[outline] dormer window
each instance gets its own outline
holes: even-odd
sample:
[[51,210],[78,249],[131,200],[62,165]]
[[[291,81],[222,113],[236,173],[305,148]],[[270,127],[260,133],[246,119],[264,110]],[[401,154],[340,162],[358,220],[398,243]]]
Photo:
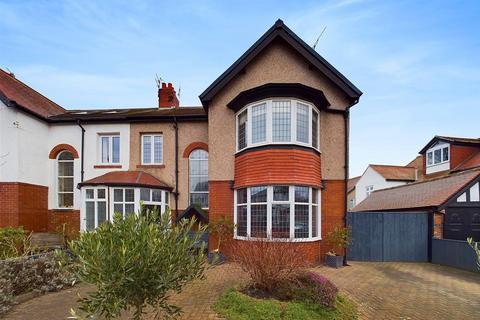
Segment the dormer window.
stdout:
[[319,149],[319,113],[313,105],[300,100],[280,98],[278,99],[270,99],[256,102],[248,105],[238,112],[236,117],[237,127],[237,152],[247,148],[270,144],[295,144]]
[[441,164],[449,161],[449,146],[444,144],[440,145],[438,145],[432,148],[427,151],[427,166],[431,166]]

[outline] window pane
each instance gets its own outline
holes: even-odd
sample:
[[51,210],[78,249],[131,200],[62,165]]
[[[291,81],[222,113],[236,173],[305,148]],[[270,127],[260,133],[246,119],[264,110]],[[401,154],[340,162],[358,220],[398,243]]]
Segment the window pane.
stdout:
[[162,136],[154,136],[154,163],[162,163],[163,161],[163,140]]
[[267,232],[267,205],[251,205],[251,236],[259,238],[266,238]]
[[290,238],[290,204],[272,204],[272,238]]
[[276,201],[288,201],[289,199],[289,187],[287,186],[274,186],[273,189],[273,200]]
[[427,155],[427,165],[429,165],[433,164],[433,161],[432,152],[428,152]]
[[295,205],[295,238],[308,238],[309,234],[309,230],[308,205]]
[[112,158],[112,162],[115,163],[119,163],[120,161],[120,137],[118,136],[114,136],[116,137],[112,137],[112,151],[113,153]]
[[165,203],[168,204],[169,202],[169,192],[167,191],[165,191]]
[[74,160],[74,158],[71,152],[65,151],[63,151],[63,153],[62,151],[58,157],[58,160]]
[[251,203],[259,203],[266,202],[267,200],[267,187],[253,187],[249,190],[251,190]]
[[309,202],[309,187],[296,186],[295,189],[295,202]]
[[436,164],[441,162],[441,149],[436,149],[438,150],[434,150],[434,163]]
[[73,161],[60,161],[62,162],[58,162],[58,176],[73,176],[74,174],[74,165]]
[[98,202],[97,203],[97,214],[98,218],[97,222],[97,226],[99,225],[106,220],[106,202],[102,201]]
[[151,163],[151,136],[143,136],[143,163]]
[[240,236],[246,237],[247,235],[247,206],[238,206],[237,209],[237,235]]
[[443,161],[448,161],[449,159],[449,149],[450,148],[446,147],[444,148],[443,149]]
[[125,202],[134,202],[134,189],[125,189]]
[[93,199],[94,197],[94,189],[86,189],[86,199]]
[[238,117],[238,135],[237,139],[238,143],[238,149],[240,150],[246,147],[247,139],[246,125],[247,123],[247,110],[244,110]]
[[317,189],[313,189],[312,187],[312,203],[317,204],[318,202],[318,191]]
[[312,145],[314,148],[318,148],[318,114],[316,111],[312,110]]
[[317,237],[318,235],[318,222],[317,224],[318,218],[318,206],[316,206],[312,205],[312,237]]
[[125,217],[127,217],[129,215],[134,213],[134,204],[125,204]]
[[238,204],[242,204],[247,203],[247,189],[245,188],[243,189],[238,189],[237,192],[237,202]]
[[148,201],[152,200],[150,198],[150,189],[146,188],[141,188],[140,191],[140,200],[143,201]]
[[101,199],[105,199],[105,195],[106,193],[105,189],[97,189],[97,198]]
[[265,141],[266,135],[266,104],[262,104],[257,106],[252,107],[252,143],[257,143]]
[[61,192],[73,192],[73,178],[58,178],[58,191]]
[[95,227],[95,223],[94,225],[95,219],[95,214],[94,210],[95,202],[89,201],[85,203],[86,207],[86,230],[93,230]]
[[190,180],[190,190],[191,192],[200,191],[208,191],[208,178],[206,177],[191,177]]
[[59,207],[66,208],[73,207],[73,193],[59,193],[58,196],[58,203]]
[[123,204],[114,204],[114,213],[121,213],[123,216]]
[[274,142],[291,142],[291,112],[290,101],[274,101],[272,107],[272,116],[273,138]]
[[152,201],[156,202],[160,202],[162,201],[161,197],[162,191],[160,190],[153,189],[152,192]]
[[208,208],[208,193],[191,193],[190,196],[190,203],[199,205],[203,208]]
[[208,175],[208,160],[192,160],[191,158],[190,163],[190,174],[193,175]]
[[208,152],[204,150],[200,149],[195,149],[197,150],[192,151],[189,157],[190,160],[208,160]]
[[114,189],[114,202],[123,202],[123,189]]
[[102,163],[108,163],[110,162],[109,155],[109,137],[101,137],[101,141],[102,159]]
[[306,105],[299,103],[297,103],[297,141],[300,142],[308,143],[309,127],[308,119],[309,115],[309,107]]

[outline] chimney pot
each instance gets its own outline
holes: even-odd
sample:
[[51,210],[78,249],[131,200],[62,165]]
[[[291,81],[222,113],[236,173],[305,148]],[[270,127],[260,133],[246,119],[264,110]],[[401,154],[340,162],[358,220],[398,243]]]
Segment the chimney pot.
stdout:
[[162,82],[162,89],[163,89],[167,88],[167,84],[164,82]]
[[173,88],[172,83],[168,83],[168,88]]

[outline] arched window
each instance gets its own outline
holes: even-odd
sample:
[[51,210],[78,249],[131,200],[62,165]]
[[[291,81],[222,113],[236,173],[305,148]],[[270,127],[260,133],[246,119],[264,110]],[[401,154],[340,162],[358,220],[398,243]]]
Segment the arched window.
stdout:
[[204,208],[208,208],[208,152],[204,150],[200,149],[196,149],[190,153],[189,158],[189,194],[190,204],[197,204]]
[[67,151],[63,151],[58,154],[57,159],[57,204],[59,208],[69,208],[73,207],[74,199],[74,158],[71,152]]

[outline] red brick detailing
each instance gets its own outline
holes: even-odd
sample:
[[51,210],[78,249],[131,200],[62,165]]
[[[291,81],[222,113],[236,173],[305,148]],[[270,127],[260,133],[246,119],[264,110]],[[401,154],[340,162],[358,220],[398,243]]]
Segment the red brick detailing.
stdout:
[[94,168],[97,169],[109,169],[122,168],[122,165],[94,165]]
[[79,158],[79,154],[78,153],[74,147],[68,144],[59,144],[52,149],[49,154],[49,159],[56,159],[58,155],[61,151],[67,151],[71,152],[74,158]]
[[[64,232],[68,235],[74,235],[79,233],[80,229],[80,210],[48,210],[48,231],[53,232]],[[63,228],[65,224],[65,229]]]
[[[231,188],[231,181],[209,181],[209,223],[217,221],[220,217],[224,216],[228,217],[233,220],[233,214],[234,196],[233,191]],[[209,252],[217,248],[217,239],[215,235],[210,235],[209,240]],[[228,251],[228,247],[224,249]],[[223,245],[222,248],[223,251]]]
[[469,157],[473,155],[473,153],[475,153],[479,151],[479,147],[465,146],[451,144],[450,147],[450,170],[454,169]]
[[172,107],[179,108],[179,101],[176,95],[176,93],[171,83],[165,84],[167,83],[162,83],[162,87],[158,90],[159,106],[159,108],[170,108]]
[[161,164],[163,165],[138,165],[135,167],[142,169],[151,169],[156,168],[158,169],[165,168],[165,165]]
[[443,229],[444,213],[440,212],[435,212],[434,215],[434,219],[433,234],[434,238],[441,239],[443,239]]
[[202,142],[192,142],[194,143],[190,143],[185,149],[183,153],[183,158],[188,158],[191,152],[197,149],[201,149],[207,151],[208,153],[208,146],[206,143]]
[[11,183],[0,183],[0,227],[9,226],[15,227],[22,226],[27,230],[41,232],[47,230],[48,193],[48,187],[18,182]]
[[302,184],[317,187],[321,187],[321,164],[320,155],[309,150],[293,149],[272,149],[248,151],[239,155],[235,159],[235,188],[255,185],[290,184]]
[[[321,192],[321,233],[322,239],[325,239],[326,235],[333,230],[335,226],[345,227],[345,180],[328,180],[324,182],[324,188]],[[331,247],[324,243],[321,247],[320,253],[321,255],[321,260],[323,261],[325,253],[332,249]]]

